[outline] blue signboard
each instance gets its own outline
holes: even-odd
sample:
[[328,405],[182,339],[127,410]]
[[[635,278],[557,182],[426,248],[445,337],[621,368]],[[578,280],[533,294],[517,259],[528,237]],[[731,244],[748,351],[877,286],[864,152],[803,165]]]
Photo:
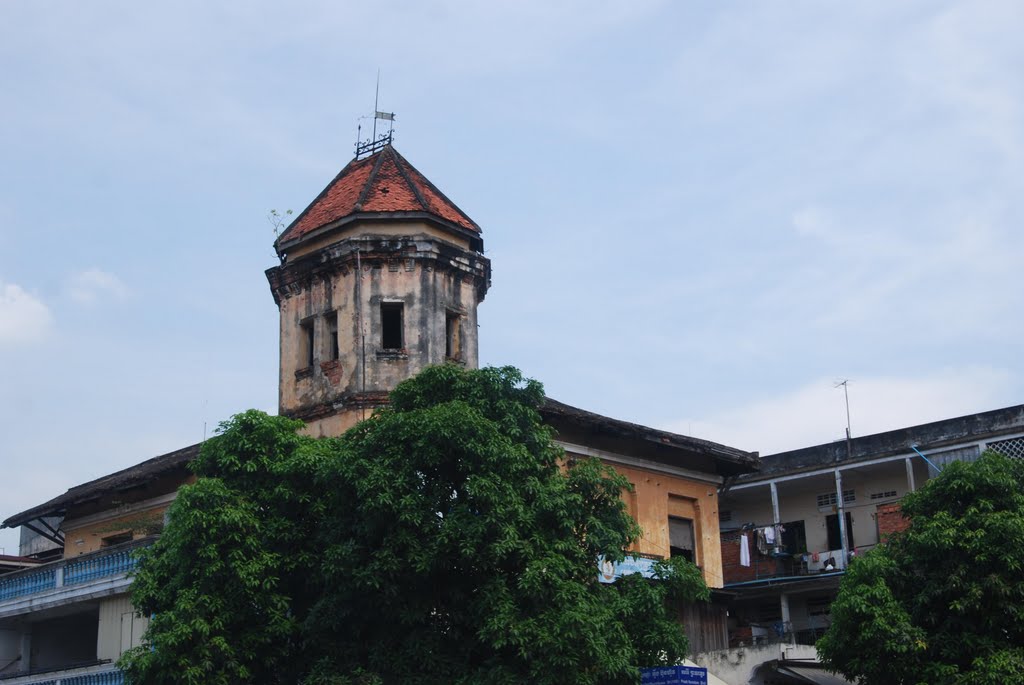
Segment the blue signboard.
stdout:
[[641,669],[641,685],[708,685],[708,671],[704,668],[676,665]]
[[633,556],[626,556],[622,562],[613,562],[603,557],[598,557],[599,581],[603,583],[612,583],[621,576],[638,573],[645,578],[653,578],[655,560],[643,557]]

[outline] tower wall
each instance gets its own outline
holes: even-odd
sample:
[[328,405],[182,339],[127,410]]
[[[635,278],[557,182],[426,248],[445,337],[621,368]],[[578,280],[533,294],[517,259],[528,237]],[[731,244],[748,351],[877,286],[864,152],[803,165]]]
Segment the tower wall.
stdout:
[[266,273],[280,310],[280,366],[279,395],[280,413],[306,420],[309,434],[336,436],[386,402],[386,394],[403,380],[414,375],[428,365],[451,362],[474,368],[478,365],[477,305],[484,298],[490,277],[490,261],[461,242],[443,240],[435,229],[421,225],[392,222],[353,227],[334,242],[324,242]]

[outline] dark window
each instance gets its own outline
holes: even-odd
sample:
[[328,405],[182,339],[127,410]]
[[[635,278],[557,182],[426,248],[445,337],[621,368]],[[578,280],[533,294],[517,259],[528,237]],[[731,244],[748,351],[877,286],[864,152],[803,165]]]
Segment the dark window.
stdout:
[[670,557],[674,557],[681,556],[692,562],[695,562],[694,547],[694,535],[693,522],[688,519],[669,516]]
[[127,531],[101,538],[101,547],[107,547],[121,544],[133,541],[133,535],[131,531]]
[[331,316],[329,323],[329,343],[330,349],[328,350],[329,356],[329,360],[333,361],[339,359],[338,323],[336,314]]
[[399,350],[403,348],[403,303],[381,303],[382,348],[386,350]]
[[302,346],[301,351],[302,356],[300,359],[300,368],[308,368],[313,365],[314,357],[314,322],[311,320],[300,324],[302,340],[301,342]]
[[[826,526],[828,538],[828,550],[838,550],[842,548],[838,514],[833,514],[826,517]],[[850,512],[845,512],[845,518],[847,541],[848,544],[847,549],[852,550],[855,546],[853,535],[852,517]]]
[[782,524],[783,530],[781,537],[781,542],[784,552],[791,554],[807,553],[805,525],[804,520],[787,522]]
[[449,311],[446,315],[446,358],[457,360],[461,358],[461,336],[460,315]]

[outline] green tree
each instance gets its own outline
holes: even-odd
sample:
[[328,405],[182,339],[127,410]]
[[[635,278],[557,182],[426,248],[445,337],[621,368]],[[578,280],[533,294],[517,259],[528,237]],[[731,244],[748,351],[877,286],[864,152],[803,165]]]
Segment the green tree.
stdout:
[[972,463],[952,463],[920,490],[904,498],[902,508],[911,526],[851,564],[831,609],[833,625],[817,645],[823,660],[846,676],[873,685],[945,684],[1002,685],[1024,681],[1024,464],[989,451]]
[[296,433],[302,423],[250,410],[221,425],[219,436],[205,443],[198,458],[191,465],[197,477],[196,483],[182,487],[170,509],[169,522],[156,544],[140,551],[139,565],[132,587],[133,604],[142,614],[153,616],[142,647],[128,652],[121,663],[131,682],[152,684],[191,683],[295,682],[296,665],[288,663],[300,636],[300,615],[317,594],[301,571],[316,563],[315,547],[311,545],[323,507],[308,485],[324,452],[319,444]]
[[132,599],[143,612],[156,614],[141,646],[121,662],[132,683],[629,683],[638,681],[638,667],[677,662],[688,646],[674,612],[680,603],[708,596],[697,567],[680,559],[659,564],[657,582],[629,576],[610,586],[597,583],[597,556],[620,558],[641,531],[626,512],[620,495],[630,484],[596,460],[565,461],[538,413],[543,388],[511,368],[466,371],[448,364],[429,369],[394,390],[388,407],[339,438],[316,440],[296,434],[298,423],[249,411],[224,424],[196,462],[197,483],[182,488],[163,536],[141,559]]

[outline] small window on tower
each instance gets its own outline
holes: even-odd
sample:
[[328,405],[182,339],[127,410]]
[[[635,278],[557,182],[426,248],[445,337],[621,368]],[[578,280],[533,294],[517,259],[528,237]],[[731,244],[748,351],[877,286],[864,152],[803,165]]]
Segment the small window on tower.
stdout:
[[399,350],[403,348],[403,303],[381,302],[382,350]]
[[338,319],[336,313],[329,317],[328,323],[329,337],[328,342],[329,346],[328,353],[328,360],[333,361],[339,359]]
[[454,360],[461,360],[461,317],[458,313],[452,312],[447,312],[446,317],[446,348],[445,355],[447,359]]
[[312,366],[314,359],[314,320],[309,320],[300,324],[301,348],[299,363],[299,368],[304,369]]

